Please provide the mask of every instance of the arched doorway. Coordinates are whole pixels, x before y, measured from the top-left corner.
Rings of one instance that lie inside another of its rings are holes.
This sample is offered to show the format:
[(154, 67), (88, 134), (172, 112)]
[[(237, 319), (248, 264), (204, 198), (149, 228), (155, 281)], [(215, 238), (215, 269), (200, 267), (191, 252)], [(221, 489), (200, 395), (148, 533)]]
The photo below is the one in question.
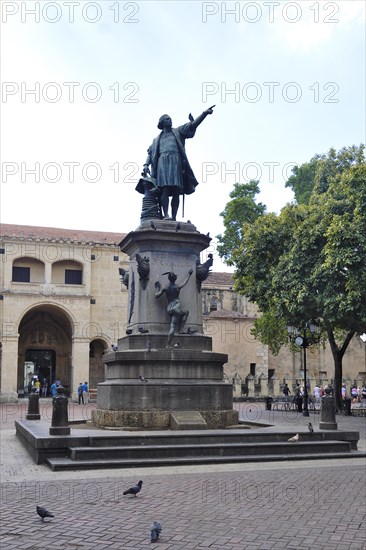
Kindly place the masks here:
[(107, 348), (106, 342), (100, 339), (95, 339), (90, 342), (89, 355), (89, 387), (96, 390), (98, 383), (105, 381), (105, 371), (103, 359), (103, 355)]
[(25, 314), (20, 323), (19, 332), (18, 375), (18, 392), (19, 396), (28, 394), (31, 380), (37, 376), (41, 382), (46, 377), (49, 389), (54, 379), (58, 378), (69, 394), (71, 390), (71, 374), (72, 326), (70, 320), (62, 310), (56, 306), (49, 305), (35, 307)]

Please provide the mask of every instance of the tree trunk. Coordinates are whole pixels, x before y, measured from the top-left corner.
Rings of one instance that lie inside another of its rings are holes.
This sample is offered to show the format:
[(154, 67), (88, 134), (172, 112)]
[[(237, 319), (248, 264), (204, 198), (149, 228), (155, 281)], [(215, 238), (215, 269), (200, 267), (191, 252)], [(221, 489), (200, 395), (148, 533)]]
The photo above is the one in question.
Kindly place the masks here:
[(348, 332), (342, 346), (339, 348), (336, 342), (333, 330), (329, 328), (328, 333), (328, 338), (330, 345), (334, 361), (334, 386), (335, 404), (337, 412), (342, 413), (343, 411), (342, 390), (341, 392), (342, 384), (342, 362), (344, 354), (355, 332)]

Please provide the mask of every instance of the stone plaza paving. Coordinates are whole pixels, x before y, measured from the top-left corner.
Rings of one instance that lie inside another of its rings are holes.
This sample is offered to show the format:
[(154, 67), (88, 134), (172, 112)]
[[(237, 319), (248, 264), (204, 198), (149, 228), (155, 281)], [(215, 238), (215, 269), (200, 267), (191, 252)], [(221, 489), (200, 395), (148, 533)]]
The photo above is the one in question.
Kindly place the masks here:
[[(359, 550), (366, 549), (366, 466), (364, 458), (294, 461), (262, 463), (182, 466), (130, 469), (53, 472), (45, 465), (35, 465), (16, 437), (11, 423), (22, 415), (22, 406), (2, 405), (1, 440), (1, 550), (20, 549), (108, 550), (123, 549), (137, 550), (150, 547), (149, 524), (155, 520), (161, 521), (163, 528), (157, 547), (161, 549), (189, 550), (194, 549), (232, 550), (237, 549), (270, 549)], [(294, 426), (294, 433), (306, 426), (308, 419), (294, 413), (283, 414), (265, 410), (262, 403), (256, 407), (247, 405), (240, 408), (240, 416), (247, 420), (250, 415), (262, 416), (252, 421), (270, 421), (276, 428)], [(340, 429), (360, 430), (359, 449), (365, 449), (365, 418), (337, 416)], [(143, 479), (142, 492), (136, 497), (123, 495), (123, 490)], [(56, 516), (42, 522), (36, 513), (36, 504), (44, 506)], [(71, 404), (69, 417), (82, 418), (86, 411)], [(318, 419), (314, 415), (310, 418), (316, 430)]]

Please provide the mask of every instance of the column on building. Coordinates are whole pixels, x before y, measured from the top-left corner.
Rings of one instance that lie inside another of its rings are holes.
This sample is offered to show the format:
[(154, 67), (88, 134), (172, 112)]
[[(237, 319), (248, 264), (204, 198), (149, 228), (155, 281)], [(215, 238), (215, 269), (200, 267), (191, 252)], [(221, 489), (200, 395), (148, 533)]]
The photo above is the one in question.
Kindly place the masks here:
[(18, 368), (18, 335), (6, 336), (2, 343), (2, 354), (1, 377), (1, 387), (0, 402), (16, 402), (18, 398), (17, 388)]
[(72, 388), (71, 396), (73, 401), (77, 401), (78, 399), (77, 389), (80, 383), (89, 382), (89, 339), (87, 342), (84, 337), (74, 337), (72, 341), (72, 374), (71, 378)]

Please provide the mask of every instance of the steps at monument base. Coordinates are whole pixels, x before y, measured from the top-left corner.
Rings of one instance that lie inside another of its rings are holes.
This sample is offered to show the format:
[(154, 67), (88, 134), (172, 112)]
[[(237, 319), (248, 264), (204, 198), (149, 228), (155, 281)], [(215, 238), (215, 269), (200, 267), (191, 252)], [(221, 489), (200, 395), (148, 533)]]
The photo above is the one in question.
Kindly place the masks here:
[[(216, 443), (260, 443), (287, 442), (289, 438), (295, 435), (295, 431), (277, 432), (261, 432), (251, 429), (246, 429), (245, 431), (241, 430), (212, 430), (197, 431), (199, 430), (181, 431), (138, 432), (132, 433), (126, 431), (122, 433), (110, 432), (106, 432), (102, 435), (89, 435), (89, 447), (103, 447), (161, 445), (170, 446), (174, 444), (179, 445), (196, 445)], [(357, 448), (356, 444), (359, 438), (359, 433), (350, 431), (348, 433), (337, 431), (328, 432), (326, 431), (311, 432), (300, 433), (301, 442), (308, 441), (344, 441), (351, 442), (353, 450)], [(74, 447), (84, 445), (70, 445)]]
[(93, 460), (73, 460), (69, 458), (50, 458), (46, 461), (53, 471), (57, 471), (97, 469), (129, 468), (142, 467), (171, 466), (185, 465), (206, 464), (241, 463), (287, 461), (318, 460), (356, 458), (366, 458), (366, 453), (359, 451), (344, 451), (342, 452), (334, 451), (330, 452), (314, 453), (298, 452), (298, 454), (286, 454), (286, 453), (275, 455), (271, 454), (261, 455), (208, 456), (183, 457), (175, 458), (145, 458)]
[(290, 443), (289, 442), (261, 443), (205, 443), (198, 445), (194, 444), (176, 445), (178, 444), (164, 445), (146, 445), (119, 447), (79, 447), (69, 448), (69, 458), (76, 461), (83, 460), (137, 459), (144, 458), (148, 460), (156, 458), (170, 458), (216, 456), (244, 456), (260, 454), (265, 455), (269, 454), (274, 455), (279, 455), (285, 453), (291, 455), (300, 452), (306, 453), (333, 452), (350, 452), (351, 448), (349, 442), (339, 441), (330, 442), (328, 441), (306, 441)]

